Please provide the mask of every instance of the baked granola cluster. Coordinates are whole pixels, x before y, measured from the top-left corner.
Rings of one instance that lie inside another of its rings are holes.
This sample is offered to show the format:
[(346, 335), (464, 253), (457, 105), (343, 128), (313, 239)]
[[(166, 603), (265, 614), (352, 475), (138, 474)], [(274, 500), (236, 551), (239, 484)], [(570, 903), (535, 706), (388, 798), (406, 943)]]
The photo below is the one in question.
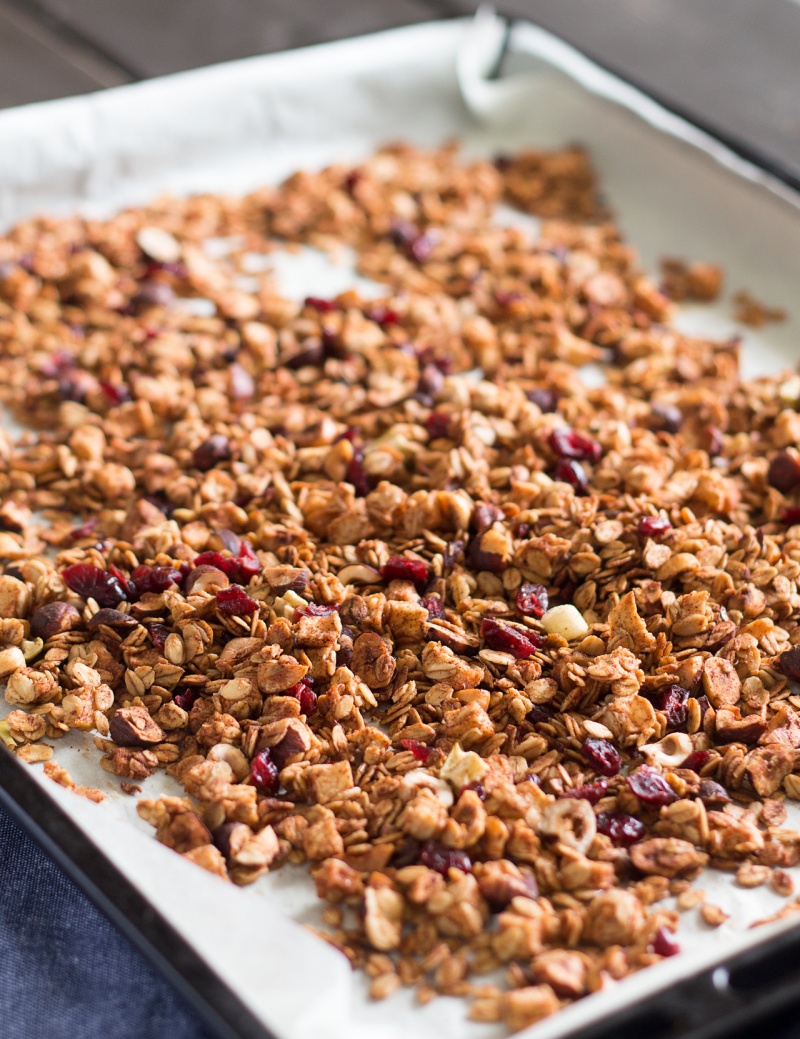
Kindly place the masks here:
[[(133, 794), (161, 767), (187, 794), (139, 801), (160, 842), (219, 876), (244, 885), (285, 863), (309, 863), (331, 941), (370, 975), (375, 998), (412, 984), (422, 1003), (441, 993), (471, 997), (471, 1017), (520, 1028), (676, 950), (677, 913), (658, 904), (671, 894), (684, 911), (704, 900), (689, 884), (707, 864), (791, 895), (788, 867), (800, 863), (800, 833), (785, 828), (784, 798), (800, 798), (800, 702), (788, 682), (800, 677), (800, 376), (741, 381), (738, 343), (686, 336), (670, 325), (671, 297), (709, 298), (719, 290), (719, 271), (672, 261), (663, 289), (646, 276), (599, 204), (588, 160), (578, 149), (461, 164), (453, 147), (430, 152), (395, 145), (351, 169), (337, 165), (240, 198), (165, 199), (106, 220), (31, 219), (0, 239), (0, 398), (33, 433), (0, 436), (0, 677), (7, 682), (4, 738), (25, 761), (48, 761), (55, 741), (73, 728), (93, 734), (105, 767)], [(388, 286), (385, 299), (365, 301), (354, 292), (298, 304), (280, 296), (268, 267), (269, 252), (286, 242), (357, 251), (360, 272)], [(540, 238), (492, 220), (501, 199), (542, 218)], [(584, 365), (601, 367), (605, 384), (589, 389), (581, 379)], [(702, 919), (716, 927), (726, 915), (706, 903)], [(45, 767), (67, 787), (72, 780), (54, 760)]]

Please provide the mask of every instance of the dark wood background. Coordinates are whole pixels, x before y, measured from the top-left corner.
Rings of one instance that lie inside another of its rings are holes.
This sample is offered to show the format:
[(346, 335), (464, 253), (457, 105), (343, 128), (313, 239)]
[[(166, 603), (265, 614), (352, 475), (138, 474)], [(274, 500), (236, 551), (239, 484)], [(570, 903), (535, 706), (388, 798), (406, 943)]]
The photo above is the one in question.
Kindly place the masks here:
[[(474, 10), (476, 0), (0, 0), (0, 107), (70, 95), (225, 60), (296, 47), (410, 23), (468, 13)], [(566, 38), (606, 65), (721, 132), (759, 149), (800, 176), (800, 3), (793, 0), (495, 0), (504, 14), (534, 20)]]

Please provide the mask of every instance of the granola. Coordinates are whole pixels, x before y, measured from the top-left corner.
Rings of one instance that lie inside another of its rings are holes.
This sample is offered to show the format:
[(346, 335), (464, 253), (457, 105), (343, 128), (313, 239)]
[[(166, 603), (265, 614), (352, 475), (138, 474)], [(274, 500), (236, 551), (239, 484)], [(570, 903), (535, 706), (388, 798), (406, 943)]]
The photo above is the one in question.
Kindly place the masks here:
[[(45, 761), (68, 730), (89, 732), (124, 793), (138, 793), (159, 768), (180, 782), (187, 797), (142, 798), (137, 809), (166, 847), (239, 886), (287, 863), (309, 864), (330, 941), (369, 975), (374, 999), (413, 985), (422, 1004), (443, 993), (471, 999), (470, 1017), (519, 1029), (677, 950), (678, 913), (660, 905), (671, 893), (685, 911), (704, 899), (688, 885), (708, 864), (735, 871), (738, 884), (793, 894), (787, 868), (800, 863), (800, 833), (786, 828), (783, 800), (800, 798), (800, 600), (800, 379), (792, 374), (743, 382), (738, 373), (739, 343), (686, 335), (670, 324), (674, 298), (710, 299), (721, 287), (716, 267), (669, 262), (663, 290), (647, 276), (598, 201), (593, 171), (579, 149), (462, 164), (452, 146), (429, 152), (392, 145), (356, 166), (302, 173), (243, 198), (165, 198), (105, 221), (39, 218), (0, 238), (0, 400), (34, 432), (0, 436), (0, 670), (10, 708), (2, 736), (25, 761)], [(360, 273), (388, 286), (385, 298), (283, 299), (269, 271), (248, 262), (282, 243), (356, 249)], [(539, 238), (491, 219), (501, 199), (542, 218)], [(589, 390), (579, 370), (599, 364), (606, 383)], [(703, 902), (702, 920), (719, 927), (726, 914)], [(70, 787), (70, 777), (52, 761), (47, 774)], [(230, 247), (212, 253), (204, 243), (221, 237)]]

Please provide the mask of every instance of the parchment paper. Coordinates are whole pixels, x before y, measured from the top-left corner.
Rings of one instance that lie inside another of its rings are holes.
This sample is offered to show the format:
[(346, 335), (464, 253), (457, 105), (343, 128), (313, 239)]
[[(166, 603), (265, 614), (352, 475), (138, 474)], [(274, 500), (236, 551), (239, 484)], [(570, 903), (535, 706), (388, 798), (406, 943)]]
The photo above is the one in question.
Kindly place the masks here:
[[(402, 138), (429, 145), (457, 136), (471, 153), (492, 153), (526, 145), (554, 146), (577, 141), (590, 148), (609, 199), (647, 266), (664, 254), (723, 263), (729, 289), (748, 288), (763, 302), (788, 309), (790, 320), (757, 333), (735, 326), (728, 296), (714, 307), (686, 308), (679, 319), (683, 328), (723, 336), (744, 332), (746, 372), (753, 374), (795, 365), (797, 355), (800, 212), (773, 183), (759, 183), (758, 175), (625, 90), (616, 98), (608, 80), (593, 81), (581, 59), (529, 26), (515, 31), (510, 50), (527, 75), (510, 88), (481, 82), (498, 48), (498, 25), (488, 18), (476, 29), (461, 21), (418, 26), (298, 52), (242, 61), (93, 95), (0, 113), (0, 226), (39, 211), (106, 213), (164, 192), (239, 192), (279, 179), (294, 169), (362, 156), (384, 141)], [(285, 868), (244, 890), (227, 885), (159, 846), (135, 812), (135, 799), (120, 794), (118, 780), (99, 770), (98, 753), (87, 737), (74, 734), (58, 744), (56, 756), (78, 782), (102, 788), (108, 796), (102, 805), (91, 804), (40, 776), (43, 795), (59, 803), (280, 1039), (463, 1039), (500, 1037), (503, 1028), (466, 1022), (464, 1002), (442, 998), (421, 1009), (407, 990), (382, 1003), (368, 1003), (364, 977), (352, 974), (344, 958), (298, 925), (318, 918), (318, 904), (305, 870)], [(709, 872), (697, 884), (732, 916), (718, 931), (705, 928), (694, 911), (683, 915), (680, 936), (683, 953), (565, 1010), (531, 1030), (540, 1039), (561, 1035), (792, 924), (747, 931), (747, 924), (779, 909), (784, 902), (768, 890), (743, 891), (726, 875)], [(278, 265), (287, 295), (341, 291), (354, 277), (346, 266), (331, 268), (310, 252)], [(170, 780), (155, 775), (145, 783), (145, 795), (179, 791)], [(800, 813), (792, 808), (790, 824), (798, 825)]]

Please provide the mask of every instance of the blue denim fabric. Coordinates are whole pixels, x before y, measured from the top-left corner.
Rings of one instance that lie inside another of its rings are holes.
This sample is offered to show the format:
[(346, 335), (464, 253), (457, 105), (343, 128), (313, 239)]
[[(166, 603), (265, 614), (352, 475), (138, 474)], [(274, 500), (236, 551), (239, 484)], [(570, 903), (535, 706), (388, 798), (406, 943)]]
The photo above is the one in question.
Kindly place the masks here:
[(0, 809), (0, 1022), (4, 1039), (212, 1039), (192, 1011), (117, 930), (4, 812)]

